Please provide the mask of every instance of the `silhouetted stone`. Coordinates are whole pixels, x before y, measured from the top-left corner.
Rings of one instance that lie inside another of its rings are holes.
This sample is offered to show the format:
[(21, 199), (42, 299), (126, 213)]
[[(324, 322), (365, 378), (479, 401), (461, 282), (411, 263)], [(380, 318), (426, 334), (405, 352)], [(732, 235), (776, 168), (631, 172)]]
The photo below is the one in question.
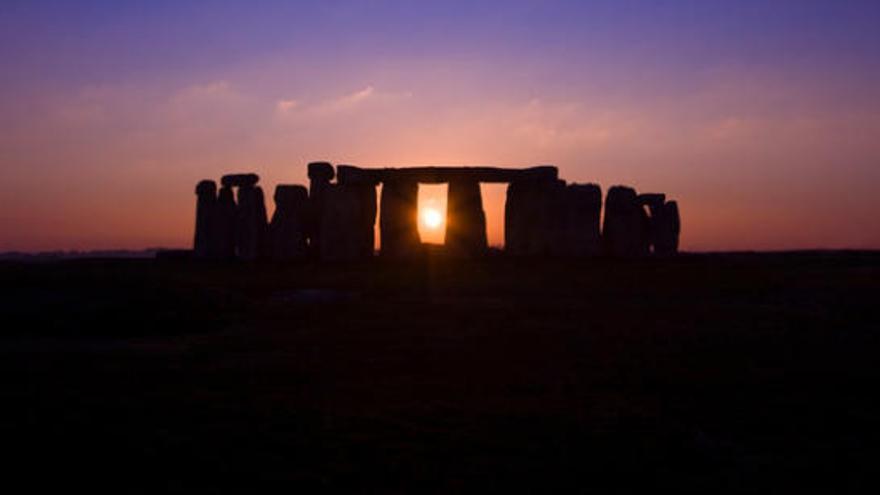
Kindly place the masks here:
[(320, 256), (321, 250), (321, 230), (323, 218), (324, 206), (324, 192), (331, 186), (330, 181), (334, 178), (335, 174), (333, 166), (327, 162), (312, 162), (308, 164), (308, 175), (310, 179), (309, 195), (310, 207), (310, 213), (308, 233), (310, 242), (310, 249), (314, 256)]
[(320, 259), (328, 261), (349, 261), (364, 257), (363, 220), (364, 216), (363, 207), (363, 188), (353, 185), (330, 184), (324, 191), (324, 206), (321, 226), (322, 238), (320, 246)]
[(648, 253), (648, 231), (649, 227), (648, 218), (643, 207), (639, 203), (635, 190), (624, 186), (614, 186), (609, 189), (606, 201), (605, 219), (602, 235), (605, 253), (613, 256), (628, 257), (642, 256)]
[(661, 256), (674, 254), (678, 252), (679, 239), (680, 235), (680, 218), (677, 203), (674, 201), (670, 201), (663, 204), (652, 217), (652, 221), (654, 226), (654, 253)]
[[(223, 176), (219, 198), (210, 201), (217, 187), (209, 181), (200, 184), (194, 254), (201, 257), (229, 257), (236, 253), (245, 260), (270, 255), (280, 260), (302, 256), (304, 249), (324, 259), (349, 259), (372, 256), (375, 242), (376, 186), (383, 183), (380, 225), (383, 255), (395, 257), (407, 256), (421, 251), (417, 223), (418, 183), (449, 183), (446, 243), (449, 253), (473, 256), (487, 251), (486, 220), (480, 192), (480, 182), (508, 182), (505, 222), (506, 252), (516, 255), (548, 255), (591, 256), (601, 251), (614, 256), (640, 256), (652, 252), (666, 254), (677, 252), (680, 224), (676, 203), (665, 201), (665, 194), (652, 193), (637, 195), (634, 189), (618, 185), (608, 190), (605, 219), (601, 234), (599, 228), (602, 207), (601, 188), (593, 184), (565, 186), (554, 166), (540, 166), (524, 169), (472, 167), (361, 168), (349, 165), (334, 166), (327, 162), (308, 163), (309, 193), (300, 186), (279, 186), (276, 192), (276, 210), (270, 230), (257, 174), (231, 174)], [(333, 244), (322, 248), (323, 228), (332, 229)], [(239, 187), (237, 206), (231, 190)]]
[(644, 193), (638, 195), (637, 200), (640, 205), (647, 206), (650, 213), (647, 230), (648, 241), (655, 253), (659, 237), (661, 236), (663, 209), (665, 201), (665, 194), (657, 193)]
[(560, 214), (562, 219), (562, 225), (561, 236), (558, 241), (559, 254), (571, 256), (590, 256), (599, 254), (601, 250), (600, 219), (602, 202), (601, 189), (597, 184), (570, 184), (565, 189), (563, 210)]
[(217, 199), (216, 182), (209, 180), (202, 180), (197, 185), (195, 191), (197, 196), (196, 219), (193, 255), (200, 258), (214, 257), (215, 253), (216, 239), (215, 217), (217, 213)]
[(637, 242), (638, 256), (646, 255), (651, 252), (652, 240), (652, 222), (651, 218), (643, 205), (639, 205), (638, 211), (640, 220), (636, 243)]
[(230, 259), (235, 257), (237, 213), (237, 209), (232, 188), (228, 186), (222, 186), (219, 191), (215, 218), (215, 222), (217, 249), (217, 257), (221, 259)]
[(418, 182), (392, 180), (384, 182), (381, 196), (380, 217), (381, 250), (382, 256), (401, 257), (409, 256), (416, 253), (420, 245), (420, 240), (417, 228), (417, 208)]
[(259, 181), (259, 175), (252, 173), (246, 173), (242, 174), (230, 174), (224, 175), (221, 179), (221, 185), (227, 187), (254, 187)]
[(652, 215), (653, 213), (653, 209), (659, 207), (663, 205), (665, 201), (665, 194), (659, 193), (642, 193), (637, 196), (637, 200), (638, 204), (647, 206), (652, 209)]
[(346, 186), (352, 190), (356, 196), (361, 214), (356, 226), (359, 248), (361, 257), (372, 257), (375, 249), (375, 228), (377, 209), (376, 187), (380, 182), (381, 177), (376, 170), (359, 168), (349, 165), (337, 165), (336, 170), (336, 176), (337, 184)]
[(263, 193), (261, 187), (239, 187), (238, 195), (237, 223), (236, 227), (238, 256), (245, 260), (255, 260), (265, 255), (267, 231), (267, 220)]
[(558, 245), (562, 236), (563, 224), (561, 216), (564, 206), (565, 183), (559, 180), (516, 180), (508, 186), (505, 208), (505, 250), (512, 255), (545, 255), (556, 254), (559, 250)]
[(358, 210), (360, 214), (357, 226), (358, 232), (358, 243), (360, 255), (362, 257), (368, 258), (373, 256), (375, 249), (375, 230), (377, 210), (377, 197), (376, 186), (369, 184), (352, 184), (350, 187), (354, 188), (358, 199)]
[(311, 181), (316, 181), (322, 183), (328, 183), (333, 180), (335, 174), (333, 165), (328, 162), (312, 162), (308, 164), (308, 176)]
[(477, 256), (485, 254), (487, 247), (486, 219), (482, 204), (480, 185), (478, 181), (457, 179), (449, 182), (447, 192), (447, 208), (445, 242), (450, 254), (462, 256)]
[(339, 184), (369, 184), (375, 187), (383, 180), (383, 175), (384, 169), (366, 169), (349, 165), (338, 165), (336, 177)]
[(514, 255), (523, 255), (530, 254), (530, 239), (534, 230), (533, 226), (534, 222), (532, 213), (530, 209), (530, 204), (534, 195), (534, 183), (527, 181), (514, 181), (509, 184), (506, 192), (505, 211), (505, 252)]
[(278, 260), (290, 260), (306, 257), (307, 251), (308, 193), (304, 186), (296, 185), (277, 185), (274, 196), (276, 208), (269, 226), (270, 241), (272, 258)]
[(342, 165), (337, 168), (337, 179), (339, 183), (348, 183), (352, 181), (367, 181), (376, 184), (380, 182), (395, 181), (425, 183), (446, 183), (456, 181), (472, 181), (490, 183), (500, 183), (524, 180), (547, 181), (554, 181), (558, 179), (558, 169), (553, 166), (546, 165), (520, 169), (489, 167), (419, 167), (397, 168), (361, 168), (349, 165)]

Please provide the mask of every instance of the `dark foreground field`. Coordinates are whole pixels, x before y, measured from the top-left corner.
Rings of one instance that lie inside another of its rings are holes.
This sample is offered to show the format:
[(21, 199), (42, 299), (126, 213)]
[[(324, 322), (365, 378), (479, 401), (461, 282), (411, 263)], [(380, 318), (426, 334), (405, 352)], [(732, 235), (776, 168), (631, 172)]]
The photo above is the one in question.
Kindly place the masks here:
[(494, 258), (485, 262), (453, 263), (437, 259), (404, 265), (380, 263), (338, 266), (219, 265), (152, 261), (85, 261), (0, 265), (2, 409), (3, 484), (28, 481), (32, 492), (45, 485), (119, 492), (250, 492), (281, 484), (293, 492), (621, 492), (663, 486), (683, 491), (793, 491), (807, 487), (870, 492), (880, 460), (880, 325), (880, 253), (799, 253), (767, 255), (699, 255), (669, 260), (565, 262)]

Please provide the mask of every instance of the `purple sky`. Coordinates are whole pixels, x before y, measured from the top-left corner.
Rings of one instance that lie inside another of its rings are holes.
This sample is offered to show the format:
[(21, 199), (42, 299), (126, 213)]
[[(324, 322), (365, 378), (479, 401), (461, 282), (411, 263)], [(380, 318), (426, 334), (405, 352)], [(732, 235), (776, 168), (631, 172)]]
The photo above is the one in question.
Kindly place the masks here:
[[(361, 165), (486, 164), (509, 166), (556, 164), (566, 180), (631, 185), (644, 192), (663, 191), (682, 204), (684, 249), (880, 248), (880, 55), (880, 2), (738, 1), (427, 2), (5, 2), (0, 9), (0, 250), (128, 248), (187, 245), (191, 241), (196, 181), (232, 171), (256, 171), (268, 192), (279, 182), (305, 182), (305, 162), (321, 159)], [(491, 242), (500, 243), (503, 190), (486, 192)]]

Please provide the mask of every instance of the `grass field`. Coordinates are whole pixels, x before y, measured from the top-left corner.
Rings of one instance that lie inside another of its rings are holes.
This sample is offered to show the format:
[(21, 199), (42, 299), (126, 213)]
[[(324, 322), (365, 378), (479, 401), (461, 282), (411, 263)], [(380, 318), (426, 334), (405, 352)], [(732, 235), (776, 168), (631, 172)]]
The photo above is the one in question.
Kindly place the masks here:
[(206, 264), (150, 260), (89, 260), (0, 264), (3, 325), (0, 352), (4, 399), (0, 434), (12, 460), (4, 461), (5, 478), (26, 480), (33, 485), (86, 486), (98, 491), (189, 492), (260, 491), (277, 485), (306, 493), (621, 492), (664, 485), (682, 491), (788, 491), (816, 487), (857, 492), (874, 485), (880, 451), (880, 366), (880, 252), (685, 255), (669, 260), (525, 260), (500, 257), (465, 263), (434, 256), (410, 263), (375, 262), (351, 265)]

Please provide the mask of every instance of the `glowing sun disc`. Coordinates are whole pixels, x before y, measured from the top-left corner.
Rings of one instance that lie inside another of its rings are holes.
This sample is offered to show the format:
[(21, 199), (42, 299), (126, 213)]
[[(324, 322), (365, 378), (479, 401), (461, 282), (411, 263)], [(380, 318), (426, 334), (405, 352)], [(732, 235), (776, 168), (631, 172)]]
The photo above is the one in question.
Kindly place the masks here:
[(422, 220), (424, 225), (430, 229), (437, 229), (442, 225), (443, 221), (443, 217), (439, 211), (435, 209), (431, 208), (426, 208), (422, 213)]

